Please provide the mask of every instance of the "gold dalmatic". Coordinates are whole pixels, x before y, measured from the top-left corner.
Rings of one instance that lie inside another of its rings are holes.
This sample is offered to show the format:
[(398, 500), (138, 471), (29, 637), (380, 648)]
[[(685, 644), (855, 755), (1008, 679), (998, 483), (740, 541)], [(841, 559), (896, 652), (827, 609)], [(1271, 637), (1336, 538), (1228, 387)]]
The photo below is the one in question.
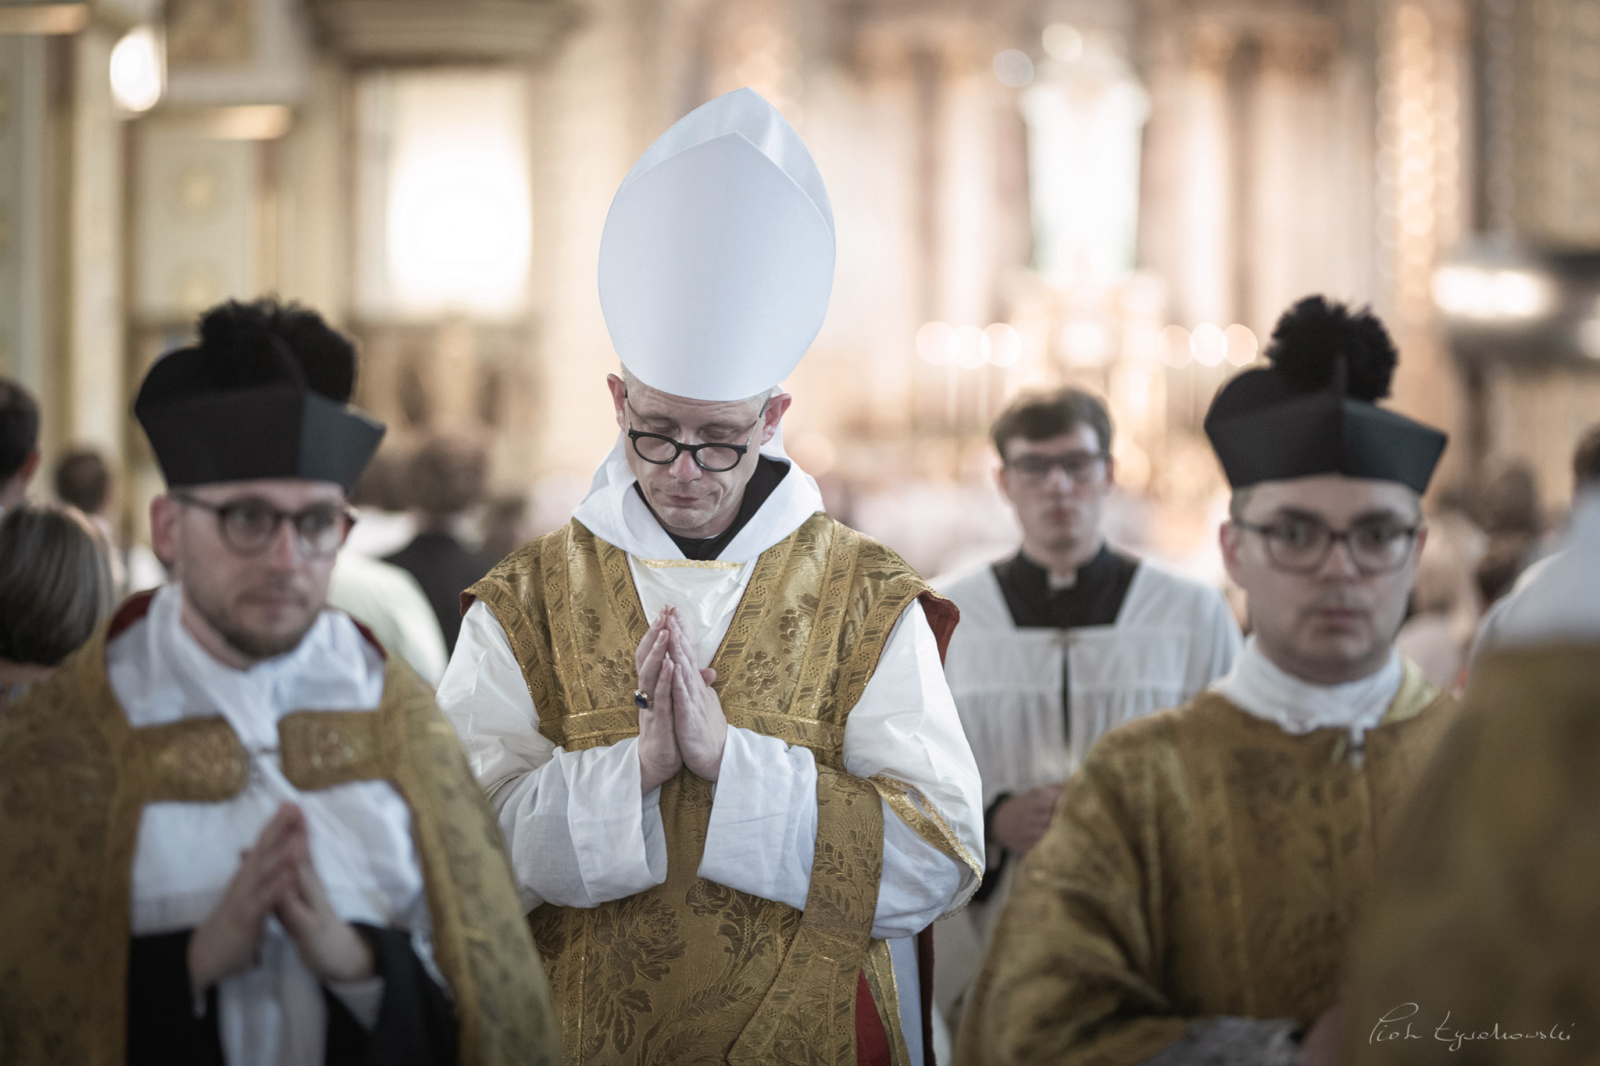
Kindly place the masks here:
[[(125, 1059), (131, 869), (143, 805), (161, 801), (220, 802), (236, 794), (248, 779), (249, 759), (237, 735), (223, 717), (196, 718), (145, 728), (132, 727), (110, 688), (105, 668), (105, 626), (51, 676), (0, 715), (0, 1062), (10, 1066), (119, 1066)], [(278, 723), (284, 775), (303, 792), (374, 778), (388, 781), (407, 803), (430, 908), (435, 959), (449, 987), (460, 1026), (460, 1062), (480, 1066), (518, 1066), (558, 1062), (557, 1031), (546, 982), (524, 924), (500, 833), (431, 691), (397, 656), (387, 661), (382, 702), (376, 710), (293, 712)]]
[(1338, 1000), (1348, 944), (1419, 779), (1456, 715), (1455, 703), (1408, 661), (1400, 688), (1381, 724), (1366, 733), (1361, 759), (1353, 757), (1347, 731), (1330, 727), (1295, 736), (1208, 690), (1181, 707), (1135, 720), (1104, 735), (1066, 787), (1049, 831), (1027, 856), (980, 975), (969, 993), (953, 1059), (960, 1066), (1044, 1061), (1069, 1066), (1137, 1066), (1181, 1038), (1193, 1020), (1222, 1016), (1293, 1020), (1308, 1028)]
[[(959, 861), (960, 844), (916, 809), (897, 782), (856, 778), (843, 770), (845, 720), (870, 679), (893, 624), (915, 598), (923, 597), (936, 632), (953, 627), (955, 611), (890, 550), (819, 513), (761, 556), (716, 657), (714, 686), (729, 723), (811, 749), (818, 765), (818, 830), (810, 889), (804, 912), (697, 877), (712, 807), (712, 785), (684, 769), (661, 787), (660, 806), (669, 856), (666, 881), (652, 889), (592, 908), (539, 907), (529, 921), (551, 978), (569, 1062), (576, 1064), (855, 1063), (857, 983), (865, 972), (897, 1062), (906, 1058), (887, 944), (869, 937), (882, 873), (882, 797), (918, 832)], [(520, 549), (469, 592), (489, 605), (507, 632), (537, 708), (541, 734), (568, 751), (615, 744), (637, 734), (635, 651), (648, 629), (625, 553), (575, 522)]]

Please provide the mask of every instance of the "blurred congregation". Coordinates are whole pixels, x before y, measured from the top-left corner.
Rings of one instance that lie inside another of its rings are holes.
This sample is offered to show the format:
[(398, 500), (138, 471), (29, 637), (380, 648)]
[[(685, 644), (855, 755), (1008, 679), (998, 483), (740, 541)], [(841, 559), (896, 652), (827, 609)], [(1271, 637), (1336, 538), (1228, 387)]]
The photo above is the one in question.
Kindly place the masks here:
[(445, 1063), (1201, 1064), (1576, 1063), (1600, 1059), (1600, 272), (1600, 0), (0, 0), (0, 1063), (415, 1064)]

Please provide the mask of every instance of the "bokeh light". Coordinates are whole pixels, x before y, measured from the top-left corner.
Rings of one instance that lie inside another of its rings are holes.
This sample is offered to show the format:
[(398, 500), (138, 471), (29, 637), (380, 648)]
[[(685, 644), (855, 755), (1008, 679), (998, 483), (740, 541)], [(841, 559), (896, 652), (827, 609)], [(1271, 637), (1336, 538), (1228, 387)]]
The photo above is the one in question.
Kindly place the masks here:
[(1552, 300), (1551, 286), (1547, 279), (1528, 271), (1511, 269), (1488, 269), (1466, 266), (1446, 266), (1434, 273), (1432, 285), (1434, 298), (1439, 307), (1448, 314), (1464, 318), (1484, 320), (1504, 320), (1536, 317), (1547, 310)]
[(1190, 345), (1195, 361), (1204, 366), (1210, 367), (1219, 365), (1225, 357), (1226, 341), (1223, 330), (1214, 324), (1205, 323), (1197, 326), (1191, 334)]
[(971, 325), (960, 327), (954, 331), (954, 358), (957, 365), (965, 369), (976, 369), (983, 366), (988, 360), (991, 347), (990, 339), (982, 329)]
[(1021, 334), (1012, 326), (1006, 323), (991, 324), (984, 332), (989, 342), (989, 363), (998, 367), (1007, 367), (1015, 364), (1021, 359), (1023, 343)]
[(1031, 83), (1034, 77), (1034, 64), (1027, 54), (1015, 49), (1007, 49), (996, 54), (993, 61), (993, 68), (996, 78), (1004, 85), (1014, 88), (1021, 88)]
[(109, 60), (109, 76), (114, 98), (122, 109), (135, 113), (147, 111), (160, 101), (165, 85), (164, 61), (161, 45), (154, 29), (149, 26), (139, 26), (125, 33), (113, 48)]
[(1255, 361), (1259, 348), (1259, 343), (1254, 333), (1248, 327), (1236, 323), (1228, 327), (1223, 333), (1226, 359), (1231, 365), (1243, 367)]

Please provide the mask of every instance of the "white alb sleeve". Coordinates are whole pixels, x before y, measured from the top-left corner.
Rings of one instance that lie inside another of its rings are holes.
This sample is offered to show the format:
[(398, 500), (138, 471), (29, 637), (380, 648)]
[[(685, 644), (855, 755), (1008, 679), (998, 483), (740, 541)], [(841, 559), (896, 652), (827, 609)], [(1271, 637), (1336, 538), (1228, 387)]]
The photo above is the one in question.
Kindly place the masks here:
[[(949, 832), (946, 846), (967, 858), (960, 862), (922, 837), (886, 803), (884, 807), (884, 864), (872, 935), (885, 940), (912, 935), (961, 902), (977, 887), (983, 845), (981, 791), (978, 773), (945, 681), (934, 637), (919, 602), (911, 604), (892, 629), (875, 672), (847, 721), (844, 739), (844, 768), (854, 776), (891, 778), (913, 806)], [(719, 883), (803, 909), (808, 893), (816, 839), (816, 769), (809, 750), (730, 726), (699, 874)]]
[(571, 753), (553, 744), (538, 731), (537, 711), (502, 626), (481, 600), (467, 610), (454, 653), (438, 688), (437, 701), (459, 735), (476, 779), (487, 793), (506, 841), (524, 908), (531, 910), (545, 902), (586, 908), (643, 891), (666, 880), (666, 850), (657, 789), (641, 799), (637, 739)]
[(751, 730), (729, 726), (698, 876), (732, 888), (803, 909), (809, 884), (817, 827), (817, 771), (811, 750)]

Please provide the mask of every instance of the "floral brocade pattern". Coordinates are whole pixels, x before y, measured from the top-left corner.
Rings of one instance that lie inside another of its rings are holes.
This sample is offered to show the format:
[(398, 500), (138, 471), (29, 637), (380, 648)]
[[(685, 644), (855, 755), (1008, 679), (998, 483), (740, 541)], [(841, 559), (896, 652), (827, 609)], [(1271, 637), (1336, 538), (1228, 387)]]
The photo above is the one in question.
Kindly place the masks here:
[[(0, 719), (0, 877), (8, 890), (0, 905), (0, 1062), (13, 1066), (67, 1063), (108, 1066), (124, 1061), (130, 874), (142, 807), (155, 800), (220, 801), (244, 786), (247, 764), (237, 737), (222, 718), (203, 718), (138, 730), (129, 724), (107, 682), (104, 665), (105, 628)], [(460, 1062), (477, 1066), (558, 1063), (557, 1024), (542, 970), (524, 922), (497, 826), (430, 691), (398, 658), (389, 658), (381, 707), (377, 711), (297, 712), (282, 719), (280, 738), (286, 774), (303, 789), (381, 777), (395, 786), (409, 806), (429, 900), (436, 956), (461, 1020)]]
[[(683, 769), (662, 787), (660, 805), (669, 852), (667, 881), (647, 892), (587, 909), (540, 906), (528, 918), (559, 1002), (568, 1061), (574, 1064), (855, 1063), (855, 1003), (881, 876), (883, 809), (873, 785), (842, 772), (843, 728), (899, 615), (928, 588), (894, 553), (820, 514), (761, 556), (711, 667), (728, 721), (811, 749), (819, 765), (817, 858), (805, 911), (748, 895), (697, 877), (711, 810), (712, 786)], [(637, 734), (633, 653), (648, 628), (624, 553), (574, 522), (516, 552), (468, 592), (494, 610), (522, 667), (545, 738), (570, 750), (613, 744)]]
[(1565, 644), (1491, 649), (1473, 666), (1460, 723), (1445, 741), (1413, 805), (1354, 955), (1345, 1040), (1354, 1066), (1559, 1066), (1600, 1061), (1600, 969), (1595, 956), (1600, 934), (1600, 701), (1600, 644)]
[(1406, 677), (1385, 721), (1367, 734), (1363, 766), (1352, 764), (1344, 731), (1329, 728), (1298, 737), (1244, 712), (1211, 691), (1185, 706), (1137, 720), (1105, 735), (1067, 786), (1049, 832), (1027, 857), (969, 1001), (954, 1060), (958, 1065), (1045, 1061), (1072, 1066), (1137, 1066), (1183, 1035), (1191, 1019), (1223, 1015), (1313, 1023), (1338, 997), (1350, 932), (1363, 913), (1381, 857), (1390, 850), (1404, 810), (1434, 750), (1456, 715), (1454, 702), (1407, 663)]

